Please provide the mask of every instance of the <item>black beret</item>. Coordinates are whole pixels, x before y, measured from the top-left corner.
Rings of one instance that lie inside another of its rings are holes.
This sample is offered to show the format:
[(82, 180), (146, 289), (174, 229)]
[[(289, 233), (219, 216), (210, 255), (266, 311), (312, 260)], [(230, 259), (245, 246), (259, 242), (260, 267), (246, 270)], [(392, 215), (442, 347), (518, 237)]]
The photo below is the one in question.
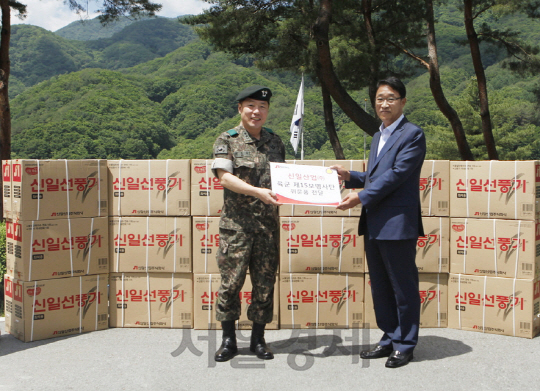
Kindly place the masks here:
[(272, 95), (271, 90), (267, 87), (261, 86), (255, 85), (257, 86), (251, 86), (241, 91), (238, 95), (236, 99), (239, 102), (247, 98), (251, 98), (256, 100), (260, 100), (269, 102)]

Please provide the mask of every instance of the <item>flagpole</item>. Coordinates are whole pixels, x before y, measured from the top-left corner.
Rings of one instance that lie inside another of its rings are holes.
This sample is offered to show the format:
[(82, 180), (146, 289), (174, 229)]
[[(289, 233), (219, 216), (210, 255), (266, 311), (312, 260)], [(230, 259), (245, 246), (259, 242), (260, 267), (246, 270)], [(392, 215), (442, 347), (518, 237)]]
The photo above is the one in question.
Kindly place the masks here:
[[(304, 127), (304, 122), (302, 117), (300, 131), (301, 133), (301, 160), (304, 160), (304, 131), (303, 133)], [(304, 107), (303, 109), (304, 102), (303, 104), (304, 88), (304, 75), (302, 72), (302, 80), (301, 84), (302, 94), (302, 115), (303, 117), (304, 111)]]
[(302, 124), (300, 132), (301, 132), (301, 160), (304, 160), (304, 139), (303, 126), (303, 122), (302, 120)]

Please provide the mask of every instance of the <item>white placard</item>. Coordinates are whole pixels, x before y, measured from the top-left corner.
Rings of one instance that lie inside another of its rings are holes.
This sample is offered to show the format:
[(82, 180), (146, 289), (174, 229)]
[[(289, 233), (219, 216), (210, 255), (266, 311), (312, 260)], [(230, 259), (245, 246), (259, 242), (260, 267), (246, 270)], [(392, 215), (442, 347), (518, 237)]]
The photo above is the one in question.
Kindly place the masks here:
[(337, 206), (341, 200), (341, 195), (339, 182), (337, 172), (327, 167), (278, 163), (270, 162), (271, 174), (272, 191), (276, 193), (278, 202), (285, 204), (309, 205), (332, 206)]

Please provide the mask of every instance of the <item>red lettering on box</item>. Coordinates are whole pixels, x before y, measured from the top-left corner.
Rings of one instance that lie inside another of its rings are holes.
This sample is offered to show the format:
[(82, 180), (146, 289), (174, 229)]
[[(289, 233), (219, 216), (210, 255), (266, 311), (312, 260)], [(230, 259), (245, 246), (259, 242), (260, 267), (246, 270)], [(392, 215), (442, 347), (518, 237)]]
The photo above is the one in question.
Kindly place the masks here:
[(283, 225), (282, 223), (282, 228), (287, 231), (291, 231), (295, 229), (296, 227), (297, 226), (293, 223), (289, 224), (290, 223), (284, 223)]
[(206, 166), (195, 166), (194, 168), (195, 172), (200, 173), (198, 174), (206, 173)]
[(8, 297), (13, 298), (13, 283), (11, 279), (7, 278), (5, 278), (5, 296)]
[(9, 162), (3, 164), (3, 181), (7, 182), (11, 181), (11, 171)]
[(13, 181), (16, 182), (21, 182), (22, 180), (22, 171), (21, 164), (13, 164), (12, 170), (13, 176)]
[(13, 223), (12, 230), (13, 236), (13, 240), (18, 241), (22, 241), (22, 225), (19, 223)]

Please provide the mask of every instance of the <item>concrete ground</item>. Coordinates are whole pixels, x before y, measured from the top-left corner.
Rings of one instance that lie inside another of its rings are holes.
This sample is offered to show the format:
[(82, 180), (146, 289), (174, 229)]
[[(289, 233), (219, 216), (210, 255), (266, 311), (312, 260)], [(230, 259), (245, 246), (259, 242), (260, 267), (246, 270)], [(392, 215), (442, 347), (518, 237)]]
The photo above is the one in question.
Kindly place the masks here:
[(385, 359), (367, 361), (359, 358), (359, 351), (377, 342), (381, 335), (378, 330), (282, 330), (266, 332), (266, 339), (274, 350), (275, 360), (259, 361), (248, 349), (249, 330), (239, 334), (240, 355), (225, 363), (214, 363), (213, 355), (220, 342), (220, 332), (195, 330), (147, 329), (112, 329), (27, 343), (21, 342), (4, 332), (4, 320), (0, 318), (0, 390), (237, 390), (341, 390), (358, 389), (381, 390), (540, 390), (540, 338), (526, 339), (450, 329), (421, 329), (420, 340), (413, 362), (403, 368), (389, 369), (384, 367)]

